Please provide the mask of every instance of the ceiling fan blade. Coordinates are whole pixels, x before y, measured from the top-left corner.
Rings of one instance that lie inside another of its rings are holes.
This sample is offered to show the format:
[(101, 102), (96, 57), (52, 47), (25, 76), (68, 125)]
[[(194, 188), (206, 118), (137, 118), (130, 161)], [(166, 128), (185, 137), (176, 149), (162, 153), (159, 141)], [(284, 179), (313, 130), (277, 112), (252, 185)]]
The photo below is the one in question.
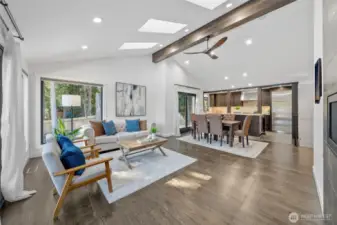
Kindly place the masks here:
[(200, 51), (202, 52), (184, 52), (184, 54), (201, 54), (206, 52), (204, 51)]
[(218, 59), (220, 57), (216, 56), (218, 55), (212, 54), (208, 53), (210, 54), (206, 54), (213, 59)]
[(226, 41), (227, 41), (228, 37), (225, 37), (221, 39), (209, 49), (208, 48), (207, 53), (209, 53), (223, 45)]

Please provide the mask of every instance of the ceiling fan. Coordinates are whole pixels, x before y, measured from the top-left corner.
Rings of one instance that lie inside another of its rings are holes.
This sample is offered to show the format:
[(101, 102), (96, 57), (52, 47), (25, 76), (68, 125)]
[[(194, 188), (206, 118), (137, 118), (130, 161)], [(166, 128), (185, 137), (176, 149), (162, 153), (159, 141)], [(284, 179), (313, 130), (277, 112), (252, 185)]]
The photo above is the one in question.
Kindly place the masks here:
[(184, 54), (205, 54), (207, 55), (213, 59), (218, 59), (219, 57), (215, 55), (214, 50), (220, 47), (226, 42), (228, 38), (226, 37), (221, 38), (221, 39), (210, 48), (209, 47), (209, 41), (211, 37), (212, 36), (208, 36), (206, 37), (207, 45), (207, 49), (203, 51), (199, 52), (184, 52)]

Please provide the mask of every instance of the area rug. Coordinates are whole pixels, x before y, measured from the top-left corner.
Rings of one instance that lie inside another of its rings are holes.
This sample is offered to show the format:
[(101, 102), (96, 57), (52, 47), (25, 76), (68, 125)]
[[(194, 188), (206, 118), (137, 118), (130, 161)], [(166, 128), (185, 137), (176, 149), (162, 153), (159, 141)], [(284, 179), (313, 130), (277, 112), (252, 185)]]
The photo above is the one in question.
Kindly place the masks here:
[(190, 135), (186, 136), (184, 136), (177, 139), (178, 140), (186, 142), (191, 144), (203, 146), (212, 149), (244, 157), (251, 158), (257, 158), (261, 153), (268, 145), (268, 143), (256, 141), (249, 140), (249, 146), (245, 146), (245, 148), (242, 147), (242, 143), (238, 143), (238, 139), (235, 139), (233, 148), (232, 146), (231, 148), (225, 141), (221, 147), (219, 141), (212, 141), (212, 144), (208, 143), (206, 139), (202, 139), (199, 141), (195, 139)]
[(129, 156), (129, 161), (133, 168), (131, 171), (124, 162), (118, 159), (122, 152), (119, 151), (102, 154), (101, 157), (112, 157), (115, 159), (110, 162), (110, 164), (112, 171), (112, 176), (113, 192), (109, 193), (106, 179), (103, 179), (97, 182), (107, 200), (110, 204), (139, 190), (162, 178), (191, 164), (197, 160), (192, 158), (168, 149), (161, 147), (167, 156), (162, 155), (159, 150), (151, 151), (147, 151), (137, 154)]

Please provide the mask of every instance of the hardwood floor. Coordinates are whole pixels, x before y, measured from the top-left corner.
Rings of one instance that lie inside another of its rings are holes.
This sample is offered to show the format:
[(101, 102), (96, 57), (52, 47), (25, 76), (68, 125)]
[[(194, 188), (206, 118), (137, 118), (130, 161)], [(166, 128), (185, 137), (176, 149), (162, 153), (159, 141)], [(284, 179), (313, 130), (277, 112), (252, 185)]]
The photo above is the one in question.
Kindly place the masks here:
[[(32, 159), (26, 167), (31, 169), (25, 176), (25, 188), (30, 189), (37, 189), (37, 194), (30, 199), (12, 204), (8, 204), (1, 214), (3, 225), (45, 225), (56, 224), (73, 225), (77, 224), (86, 225), (104, 225), (111, 224), (136, 225), (140, 224), (149, 225), (163, 224), (172, 225), (227, 225), (253, 225), (290, 224), (288, 218), (289, 212), (296, 212), (302, 214), (321, 214), (320, 207), (312, 172), (313, 158), (312, 149), (294, 147), (290, 145), (271, 143), (257, 159), (244, 158), (178, 141), (172, 137), (164, 147), (169, 148), (198, 159), (195, 163), (131, 195), (112, 204), (108, 204), (97, 184), (78, 189), (67, 196), (58, 221), (52, 221), (52, 213), (56, 203), (56, 198), (52, 193), (52, 183), (41, 159)], [(319, 221), (300, 221), (295, 224), (324, 224)]]

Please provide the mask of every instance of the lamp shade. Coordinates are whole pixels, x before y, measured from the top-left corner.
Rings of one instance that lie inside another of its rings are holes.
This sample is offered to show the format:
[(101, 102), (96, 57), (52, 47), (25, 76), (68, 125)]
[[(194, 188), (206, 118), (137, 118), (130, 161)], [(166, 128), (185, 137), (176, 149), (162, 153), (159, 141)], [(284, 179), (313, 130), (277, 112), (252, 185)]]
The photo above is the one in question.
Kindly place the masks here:
[(65, 107), (77, 107), (81, 106), (81, 96), (77, 95), (62, 95), (62, 106)]

